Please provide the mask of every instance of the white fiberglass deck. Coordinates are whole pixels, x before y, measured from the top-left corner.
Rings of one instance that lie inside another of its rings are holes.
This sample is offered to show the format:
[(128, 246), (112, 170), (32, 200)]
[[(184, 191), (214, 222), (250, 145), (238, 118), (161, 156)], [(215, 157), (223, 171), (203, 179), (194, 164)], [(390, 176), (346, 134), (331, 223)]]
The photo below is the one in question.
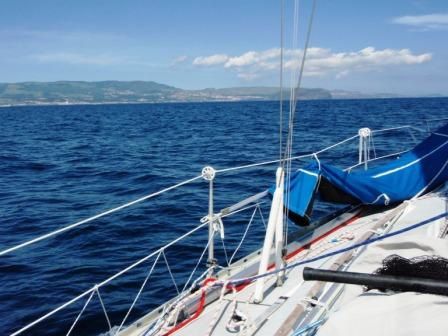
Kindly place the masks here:
[[(341, 315), (346, 305), (363, 294), (362, 287), (306, 282), (302, 280), (303, 265), (287, 270), (285, 283), (280, 287), (275, 286), (276, 275), (266, 276), (265, 297), (261, 304), (251, 303), (255, 286), (254, 282), (234, 292), (229, 291), (219, 299), (221, 288), (216, 288), (213, 295), (207, 290), (207, 298), (215, 300), (201, 309), (201, 289), (193, 294), (192, 308), (194, 312), (180, 326), (166, 325), (157, 333), (161, 335), (173, 334), (178, 335), (289, 335), (299, 328), (320, 320), (329, 308), (327, 325), (332, 325), (331, 330), (335, 330), (332, 319), (333, 310), (341, 310), (335, 316), (344, 319)], [(447, 212), (447, 199), (441, 194), (430, 194), (421, 198), (406, 202), (397, 207), (378, 212), (361, 208), (352, 210), (339, 216), (318, 228), (307, 238), (291, 242), (288, 247), (288, 264), (311, 258), (352, 245), (376, 235), (394, 231)], [(386, 256), (397, 253), (406, 257), (440, 253), (443, 257), (448, 257), (448, 245), (446, 240), (441, 239), (446, 232), (446, 222), (444, 217), (412, 231), (374, 243), (366, 247), (361, 247), (354, 251), (348, 252), (310, 263), (305, 266), (327, 269), (339, 269), (372, 272), (381, 266), (381, 262)], [(236, 262), (231, 269), (222, 271), (219, 275), (219, 280), (251, 276), (257, 271), (260, 253), (255, 252), (244, 262)], [(123, 331), (122, 335), (145, 335), (149, 324), (155, 321), (158, 314), (152, 313)], [(229, 321), (235, 310), (235, 303), (239, 315), (247, 319), (240, 326), (240, 330), (236, 332), (229, 329)], [(448, 313), (448, 298), (435, 295), (437, 301), (444, 302), (440, 306), (444, 315)], [(386, 248), (374, 258), (369, 251), (376, 251), (385, 244), (393, 249)], [(435, 297), (431, 295), (403, 293), (395, 295), (415, 296), (419, 298)], [(435, 244), (433, 249), (421, 242), (429, 239)], [(331, 335), (324, 323), (321, 330), (322, 335)], [(381, 327), (379, 334), (387, 334), (387, 328)], [(342, 336), (346, 330), (344, 325), (339, 326)], [(363, 308), (367, 308), (372, 299), (367, 299)], [(431, 335), (438, 335), (436, 323), (433, 322), (435, 332)], [(396, 331), (393, 327), (388, 334), (397, 335)], [(205, 288), (213, 288), (211, 284)]]

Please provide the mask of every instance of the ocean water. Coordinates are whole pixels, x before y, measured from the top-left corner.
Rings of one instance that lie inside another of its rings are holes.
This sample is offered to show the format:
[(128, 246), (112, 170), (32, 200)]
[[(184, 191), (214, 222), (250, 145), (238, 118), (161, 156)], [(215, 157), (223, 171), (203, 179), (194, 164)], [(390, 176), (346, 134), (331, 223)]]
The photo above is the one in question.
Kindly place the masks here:
[[(0, 250), (4, 249), (200, 174), (202, 167), (210, 165), (218, 169), (278, 158), (278, 102), (237, 102), (233, 103), (210, 103), (21, 107), (0, 108)], [(0, 258), (0, 335), (7, 335), (81, 293), (198, 225), (208, 208), (208, 183), (201, 180), (178, 189)], [(426, 127), (424, 120), (448, 117), (448, 98), (423, 99), (330, 100), (300, 102), (295, 125), (294, 154), (308, 153), (355, 134), (359, 128), (368, 126), (374, 129), (408, 124)], [(221, 209), (270, 186), (274, 180), (276, 164), (255, 169), (218, 174), (215, 181), (215, 209)], [(153, 258), (100, 289), (103, 300), (113, 325), (119, 325), (153, 262)], [(167, 250), (166, 256), (179, 287), (185, 282), (207, 243), (207, 230), (203, 229)], [(129, 318), (129, 323), (176, 294), (163, 259), (159, 259), (153, 274)], [(27, 331), (23, 335), (58, 335), (66, 333), (85, 303), (83, 298)], [(107, 323), (96, 295), (87, 307), (72, 335), (97, 335), (107, 330)], [(377, 156), (406, 149), (425, 134), (403, 130), (374, 137)], [(225, 220), (225, 246), (230, 257), (245, 229), (253, 209), (249, 209)], [(343, 166), (357, 163), (357, 144), (355, 140), (320, 157)], [(262, 218), (257, 214), (237, 258), (261, 246), (264, 230)], [(221, 266), (226, 263), (221, 241), (216, 239), (216, 252)], [(317, 218), (328, 209), (328, 205), (321, 204), (314, 213)], [(267, 219), (268, 205), (268, 201), (260, 206)], [(197, 274), (205, 269), (202, 261)]]

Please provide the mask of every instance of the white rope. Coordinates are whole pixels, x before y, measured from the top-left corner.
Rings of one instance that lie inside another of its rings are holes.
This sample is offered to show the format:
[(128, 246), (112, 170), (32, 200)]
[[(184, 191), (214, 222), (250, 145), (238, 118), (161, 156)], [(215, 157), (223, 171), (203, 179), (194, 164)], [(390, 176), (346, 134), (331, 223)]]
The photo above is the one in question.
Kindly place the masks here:
[[(237, 296), (237, 292), (234, 285), (233, 287), (232, 285), (232, 291), (233, 297), (232, 302), (233, 308), (228, 320), (226, 324), (226, 330), (229, 332), (234, 333), (243, 331), (248, 328), (247, 327), (249, 319), (248, 315), (244, 314), (241, 310), (238, 310), (237, 305), (238, 307)], [(234, 317), (238, 317), (235, 320)]]
[(173, 275), (167, 259), (166, 256), (164, 249), (162, 252), (161, 251), (163, 257), (169, 273), (175, 287), (176, 291), (179, 296), (180, 293), (178, 287)]
[(183, 291), (173, 302), (168, 305), (164, 305), (163, 312), (159, 316), (158, 320), (151, 326), (150, 325), (142, 335), (151, 335), (155, 334), (155, 330), (165, 330), (165, 332), (161, 332), (162, 336), (169, 328), (170, 321), (173, 321), (173, 317), (175, 309), (177, 309), (178, 305), (184, 305), (184, 301), (188, 299), (190, 296), (193, 288), (196, 288), (197, 283), (203, 279), (203, 278), (209, 274), (210, 268), (206, 269), (193, 283), (187, 291)]
[[(312, 298), (306, 297), (304, 298), (302, 298), (301, 301), (306, 302), (304, 303), (310, 304), (314, 306), (319, 306), (323, 308), (326, 315), (329, 311), (329, 308), (327, 304), (325, 303)], [(307, 307), (304, 306), (305, 310)]]
[(255, 215), (257, 211), (258, 207), (256, 207), (253, 212), (248, 224), (238, 246), (237, 247), (234, 251), (230, 259), (229, 264), (229, 266), (232, 262), (236, 254), (244, 241), (250, 227), (253, 221)]
[(183, 303), (179, 303), (175, 308), (174, 318), (172, 318), (168, 321), (172, 321), (173, 324), (174, 322), (174, 326), (176, 325), (178, 320), (179, 320), (179, 315), (182, 310), (183, 309), (185, 308), (185, 304)]
[(67, 226), (33, 239), (15, 246), (7, 249), (0, 252), (0, 256), (4, 255), (19, 249), (43, 240), (51, 237), (74, 228), (110, 214), (144, 201), (176, 188), (192, 182), (203, 177), (201, 176), (197, 176), (161, 190), (151, 194), (147, 195), (135, 200), (117, 207), (88, 218)]
[(137, 294), (130, 307), (122, 321), (115, 334), (115, 335), (119, 335), (118, 334), (126, 321), (135, 305), (148, 281), (160, 257), (160, 256), (163, 252), (162, 250), (157, 256), (155, 260), (150, 269), (150, 270), (142, 284)]
[(137, 336), (146, 336), (155, 335), (157, 329), (159, 331), (163, 323), (164, 317), (165, 319), (165, 314), (167, 314), (167, 309), (168, 305), (164, 304), (163, 309), (157, 320), (149, 324), (146, 329)]
[(112, 328), (112, 326), (106, 309), (103, 301), (99, 291), (99, 289), (97, 286), (96, 291), (96, 292), (103, 310), (107, 323), (109, 327), (109, 332)]
[(223, 300), (224, 296), (227, 291), (227, 287), (228, 281), (225, 281), (221, 289), (220, 297), (219, 298), (217, 304), (216, 302), (216, 307), (217, 307), (209, 325), (209, 327), (205, 335), (208, 336), (212, 335), (213, 332), (216, 327), (218, 320), (219, 314), (222, 308)]
[(177, 323), (180, 311), (185, 307), (185, 300), (188, 298), (186, 297), (182, 300), (178, 302), (177, 302), (173, 309), (169, 312), (164, 322), (160, 327), (161, 331), (160, 335), (165, 335), (169, 330), (171, 328), (171, 324), (174, 328), (176, 324)]
[[(158, 334), (164, 335), (168, 332), (171, 327), (176, 326), (178, 318), (178, 315), (182, 308), (184, 308), (186, 302), (196, 296), (205, 292), (212, 285), (207, 284), (201, 288), (201, 290), (196, 291), (192, 293), (192, 289), (195, 288), (198, 282), (210, 272), (210, 267), (199, 277), (195, 280), (188, 291), (183, 291), (181, 296), (170, 305), (168, 309), (165, 310), (170, 312), (166, 317), (163, 315), (164, 322), (162, 322), (160, 328), (161, 332)], [(149, 333), (144, 334), (148, 335)], [(160, 324), (159, 322), (156, 323)]]
[(89, 297), (86, 301), (82, 309), (71, 326), (69, 330), (66, 335), (67, 336), (69, 336), (72, 331), (77, 323), (84, 312), (86, 308), (90, 302), (92, 298), (95, 293), (96, 292), (92, 292)]

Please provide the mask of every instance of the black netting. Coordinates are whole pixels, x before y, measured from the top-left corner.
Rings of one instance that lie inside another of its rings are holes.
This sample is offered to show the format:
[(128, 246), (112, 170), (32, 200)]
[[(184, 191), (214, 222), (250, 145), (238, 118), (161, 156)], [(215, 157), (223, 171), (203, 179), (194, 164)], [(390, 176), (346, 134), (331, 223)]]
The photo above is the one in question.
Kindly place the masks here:
[[(404, 292), (408, 291), (444, 295), (448, 296), (448, 288), (446, 285), (448, 282), (448, 259), (438, 256), (431, 255), (414, 257), (409, 259), (396, 255), (390, 255), (382, 261), (382, 266), (373, 273), (379, 275), (403, 277), (395, 283), (379, 283), (367, 285), (367, 290), (376, 289), (382, 291), (390, 290), (400, 292)], [(439, 286), (437, 283), (421, 283), (417, 284), (412, 278), (419, 278), (423, 281), (427, 281), (438, 280)], [(445, 284), (439, 285), (445, 280)]]
[(431, 255), (414, 257), (409, 259), (396, 255), (390, 255), (383, 260), (382, 267), (378, 269), (373, 273), (383, 275), (403, 276), (423, 278), (437, 280), (448, 281), (448, 259), (439, 256)]

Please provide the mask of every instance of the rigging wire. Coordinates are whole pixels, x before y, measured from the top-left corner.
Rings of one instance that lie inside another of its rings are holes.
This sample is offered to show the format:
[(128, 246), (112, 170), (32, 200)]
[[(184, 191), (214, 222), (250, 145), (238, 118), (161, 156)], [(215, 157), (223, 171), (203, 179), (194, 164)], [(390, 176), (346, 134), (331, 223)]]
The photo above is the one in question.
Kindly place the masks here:
[(305, 44), (302, 60), (301, 62), (299, 75), (297, 80), (297, 84), (295, 88), (295, 99), (291, 103), (293, 104), (292, 109), (292, 119), (290, 123), (291, 133), (291, 140), (290, 145), (292, 148), (293, 123), (297, 105), (298, 98), (298, 93), (300, 89), (304, 71), (304, 67), (309, 47), (309, 44), (311, 36), (312, 26), (313, 24), (317, 1), (313, 0), (312, 6), (307, 32)]
[(279, 159), (282, 160), (283, 134), (283, 68), (284, 46), (284, 0), (280, 0), (280, 12), (281, 16), (280, 23), (280, 90), (279, 123)]
[[(285, 176), (284, 182), (285, 184), (285, 190), (286, 198), (284, 195), (284, 205), (289, 203), (289, 185), (287, 177), (288, 175), (289, 177), (288, 168), (285, 169), (285, 163), (287, 166), (286, 158), (291, 156), (288, 152), (289, 128), (289, 124), (291, 120), (292, 109), (291, 101), (295, 100), (294, 95), (294, 89), (293, 91), (296, 75), (295, 69), (291, 72), (290, 87), (290, 91), (288, 123), (288, 134), (287, 141), (284, 152), (284, 156), (281, 162), (281, 166)], [(292, 50), (296, 50), (298, 42), (298, 28), (299, 6), (299, 0), (294, 0), (293, 23), (293, 29)], [(286, 211), (283, 216), (283, 238), (284, 246), (287, 245), (288, 220)], [(285, 206), (283, 210), (284, 212)]]
[[(295, 90), (294, 90), (296, 79), (296, 70), (294, 69), (291, 74), (290, 85), (289, 115), (287, 141), (282, 164), (282, 168), (284, 172), (285, 176), (285, 191), (286, 196), (284, 200), (284, 204), (289, 204), (290, 195), (289, 192), (290, 181), (289, 176), (290, 174), (288, 162), (285, 162), (286, 158), (290, 159), (289, 147), (288, 145), (289, 141), (290, 125), (292, 117), (292, 106), (291, 102), (295, 100)], [(298, 50), (298, 35), (299, 30), (298, 26), (299, 12), (299, 0), (295, 0), (294, 4), (294, 8), (293, 29), (292, 50)], [(288, 229), (288, 213), (287, 211), (283, 217), (284, 225), (284, 244), (287, 245), (287, 235), (286, 233)], [(285, 164), (286, 166), (286, 172), (285, 169)]]
[[(284, 0), (280, 0), (280, 12), (281, 16), (280, 25), (280, 103), (279, 140), (280, 142), (279, 155), (280, 163), (282, 159), (283, 144), (282, 139), (283, 141), (283, 78), (284, 46)], [(283, 218), (283, 240), (284, 244), (287, 244), (287, 239), (288, 223), (287, 219)], [(283, 209), (280, 210), (283, 211)]]
[[(287, 149), (285, 153), (284, 160), (287, 165), (287, 171), (289, 172), (291, 168), (291, 162), (286, 160), (292, 156), (292, 152), (294, 129), (294, 123), (298, 100), (298, 96), (301, 86), (306, 58), (309, 47), (310, 40), (313, 21), (314, 16), (316, 7), (316, 0), (313, 0), (312, 8), (309, 21), (303, 54), (299, 71), (297, 78), (293, 77), (297, 82), (296, 86), (291, 88), (292, 94), (291, 93), (292, 98), (290, 102), (290, 114), (288, 136), (287, 145), (286, 143)], [(298, 19), (298, 0), (296, 0), (297, 6), (295, 20)], [(294, 24), (298, 26), (298, 23)]]
[[(282, 166), (286, 176), (286, 183), (285, 188), (286, 200), (285, 204), (288, 205), (290, 198), (290, 192), (289, 192), (291, 181), (292, 161), (291, 159), (292, 155), (294, 128), (294, 121), (297, 107), (298, 95), (301, 86), (304, 70), (305, 63), (309, 46), (313, 21), (316, 9), (316, 0), (313, 0), (312, 7), (307, 30), (304, 48), (298, 75), (294, 71), (291, 77), (291, 81), (292, 83), (296, 82), (296, 85), (291, 85), (291, 94), (289, 115), (288, 136)], [(296, 0), (294, 7), (294, 23), (293, 50), (296, 50), (298, 38), (298, 27), (299, 5), (299, 0)], [(285, 226), (287, 232), (288, 226), (288, 209), (286, 206), (286, 216), (284, 216)]]

